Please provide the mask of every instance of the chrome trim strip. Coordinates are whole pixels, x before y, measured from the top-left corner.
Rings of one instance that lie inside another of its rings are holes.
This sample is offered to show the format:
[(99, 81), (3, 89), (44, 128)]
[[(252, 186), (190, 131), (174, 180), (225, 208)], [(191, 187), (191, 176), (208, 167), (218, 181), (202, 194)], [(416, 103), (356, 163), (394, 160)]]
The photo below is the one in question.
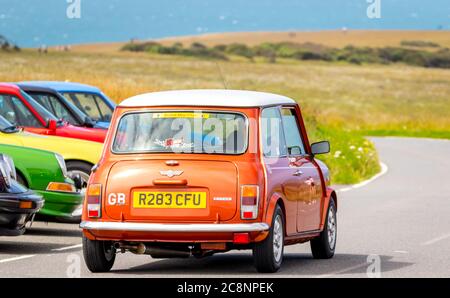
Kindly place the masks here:
[(93, 230), (116, 231), (154, 232), (250, 232), (265, 231), (269, 230), (269, 225), (265, 223), (232, 224), (167, 224), (145, 223), (121, 222), (82, 221), (80, 224), (80, 229)]

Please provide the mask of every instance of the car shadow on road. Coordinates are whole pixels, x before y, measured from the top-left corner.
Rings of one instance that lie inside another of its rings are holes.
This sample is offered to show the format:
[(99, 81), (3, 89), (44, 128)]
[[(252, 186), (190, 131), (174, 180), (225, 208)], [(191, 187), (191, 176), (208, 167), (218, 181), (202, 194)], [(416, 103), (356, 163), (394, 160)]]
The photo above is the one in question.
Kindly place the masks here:
[[(230, 254), (216, 255), (202, 259), (188, 258), (190, 259), (170, 259), (154, 260), (153, 262), (123, 270), (113, 270), (112, 273), (129, 274), (156, 275), (207, 275), (211, 274), (228, 275), (233, 275), (240, 274), (249, 275), (258, 274), (253, 266), (253, 260), (251, 254), (236, 254)], [(367, 261), (368, 255), (356, 254), (337, 254), (334, 258), (326, 260), (314, 260), (310, 254), (294, 253), (286, 253), (281, 270), (275, 274), (283, 276), (322, 276), (326, 277), (331, 276), (344, 276), (347, 274), (365, 274), (372, 263)], [(380, 255), (381, 272), (387, 272), (400, 269), (404, 267), (413, 265), (413, 263), (394, 261), (392, 256)]]
[(35, 228), (31, 227), (33, 228), (28, 228), (25, 233), (26, 236), (45, 236), (66, 237), (74, 237), (81, 238), (82, 234), (81, 230), (58, 229), (48, 228)]
[(71, 227), (52, 228), (44, 226), (35, 226), (27, 229), (24, 235), (17, 237), (0, 237), (0, 256), (4, 254), (22, 255), (35, 254), (50, 254), (63, 253), (63, 251), (53, 250), (63, 247), (73, 245), (81, 242), (81, 231), (77, 229), (71, 229)]
[(56, 251), (52, 251), (53, 249), (57, 249), (65, 245), (60, 243), (51, 243), (45, 242), (39, 243), (28, 241), (30, 242), (23, 241), (19, 242), (7, 241), (0, 241), (0, 256), (6, 254), (17, 255), (19, 256), (24, 255), (28, 255), (33, 254), (31, 255), (44, 254), (50, 254), (57, 253)]

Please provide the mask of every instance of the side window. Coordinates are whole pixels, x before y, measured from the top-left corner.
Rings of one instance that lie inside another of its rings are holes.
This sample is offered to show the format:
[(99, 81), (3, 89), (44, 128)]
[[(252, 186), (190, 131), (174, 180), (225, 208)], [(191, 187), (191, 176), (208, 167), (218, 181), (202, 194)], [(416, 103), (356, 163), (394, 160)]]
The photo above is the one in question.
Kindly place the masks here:
[(50, 102), (52, 107), (53, 114), (59, 118), (64, 120), (72, 124), (77, 124), (77, 122), (73, 116), (71, 115), (69, 110), (55, 97), (51, 95), (47, 95), (49, 96), (46, 96)]
[(278, 107), (274, 107), (270, 108), (266, 108), (262, 111), (261, 118), (261, 135), (264, 155), (268, 157), (276, 157), (283, 156), (287, 155), (287, 151), (282, 129), (281, 116)]
[(30, 93), (31, 96), (41, 105), (59, 119), (63, 119), (68, 122), (74, 125), (80, 125), (80, 123), (73, 117), (68, 108), (61, 103), (58, 98), (50, 94), (46, 94)]
[(42, 126), (31, 112), (23, 103), (20, 99), (14, 96), (8, 95), (0, 95), (0, 115), (2, 116), (10, 122), (16, 125), (22, 126), (35, 127), (40, 127)]
[(90, 94), (78, 93), (64, 93), (63, 96), (65, 97), (86, 114), (92, 119), (96, 121), (100, 121), (102, 120), (102, 116), (100, 113), (99, 109), (95, 100), (95, 96)]
[(102, 115), (102, 119), (101, 120), (105, 122), (110, 122), (112, 117), (112, 111), (110, 107), (98, 96), (96, 96), (96, 99), (97, 103)]
[(44, 95), (29, 93), (27, 93), (31, 96), (40, 104), (44, 107), (49, 111), (53, 113), (54, 112), (51, 105), (48, 97)]
[(282, 110), (283, 129), (289, 154), (294, 155), (302, 155), (306, 153), (298, 124), (296, 112), (294, 108), (283, 107)]

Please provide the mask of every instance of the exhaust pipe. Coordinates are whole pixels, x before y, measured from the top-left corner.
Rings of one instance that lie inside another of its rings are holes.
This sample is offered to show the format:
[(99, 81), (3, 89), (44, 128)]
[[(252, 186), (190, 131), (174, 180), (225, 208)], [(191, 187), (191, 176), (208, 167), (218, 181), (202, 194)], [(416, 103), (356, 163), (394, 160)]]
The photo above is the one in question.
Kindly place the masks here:
[(146, 247), (145, 244), (141, 243), (140, 243), (137, 245), (130, 245), (120, 242), (116, 242), (115, 244), (114, 242), (114, 247), (116, 250), (120, 250), (123, 254), (125, 251), (129, 251), (136, 254), (145, 254)]
[(144, 254), (149, 255), (153, 258), (187, 258), (191, 256), (191, 251), (176, 250), (168, 248), (156, 247), (148, 246), (143, 243), (140, 243), (136, 245), (131, 245), (119, 242), (114, 243), (114, 248), (121, 251), (123, 254), (125, 251), (129, 251), (135, 254), (140, 254), (140, 255)]

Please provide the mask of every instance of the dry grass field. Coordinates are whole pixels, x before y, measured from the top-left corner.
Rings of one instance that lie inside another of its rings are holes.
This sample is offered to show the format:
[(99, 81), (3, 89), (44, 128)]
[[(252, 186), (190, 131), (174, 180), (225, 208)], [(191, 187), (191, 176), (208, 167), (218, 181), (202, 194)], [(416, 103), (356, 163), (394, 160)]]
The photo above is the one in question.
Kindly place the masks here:
[[(224, 88), (219, 66), (229, 88), (265, 91), (283, 94), (296, 99), (303, 108), (309, 130), (313, 140), (330, 139), (332, 146), (332, 153), (322, 158), (330, 165), (335, 183), (353, 183), (371, 176), (379, 170), (377, 155), (371, 142), (365, 140), (364, 135), (394, 135), (450, 138), (450, 70), (430, 69), (397, 64), (391, 65), (354, 65), (341, 62), (330, 63), (279, 59), (276, 65), (257, 60), (253, 62), (238, 58), (223, 62), (184, 57), (142, 53), (120, 52), (109, 47), (91, 45), (84, 48), (74, 47), (71, 52), (52, 52), (40, 55), (36, 50), (24, 50), (18, 53), (0, 53), (0, 81), (9, 82), (28, 80), (56, 80), (80, 82), (98, 86), (117, 102), (136, 94), (160, 90), (202, 88)], [(443, 43), (445, 39), (440, 31), (420, 39)], [(403, 36), (396, 39), (418, 39), (418, 36)]]

